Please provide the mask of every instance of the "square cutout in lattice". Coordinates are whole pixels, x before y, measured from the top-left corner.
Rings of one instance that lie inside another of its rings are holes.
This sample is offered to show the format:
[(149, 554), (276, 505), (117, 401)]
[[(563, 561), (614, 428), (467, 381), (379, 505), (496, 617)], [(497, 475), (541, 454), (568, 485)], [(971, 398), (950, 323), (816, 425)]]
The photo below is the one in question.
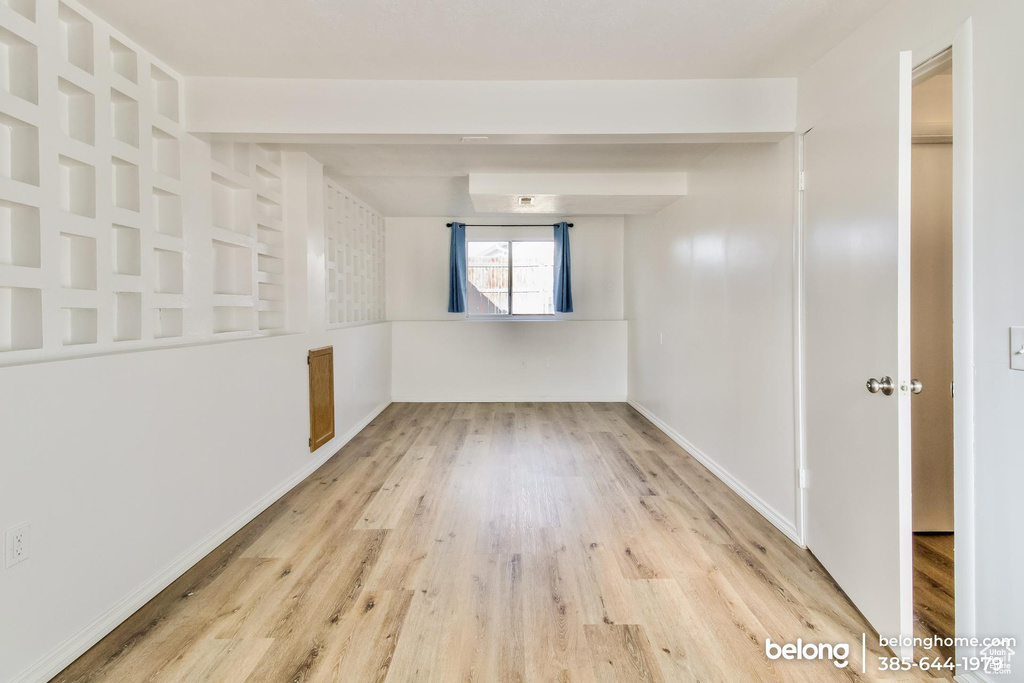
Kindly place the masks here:
[(215, 306), (213, 309), (213, 329), (214, 333), (222, 333), (252, 331), (253, 311), (251, 307), (226, 306)]
[(36, 20), (36, 0), (0, 0), (0, 4), (5, 5), (10, 9), (23, 17), (29, 21), (34, 23)]
[(176, 80), (154, 64), (151, 68), (151, 83), (154, 107), (157, 113), (174, 122), (179, 122), (179, 105), (178, 84)]
[(58, 160), (59, 195), (60, 207), (66, 212), (89, 218), (96, 218), (96, 172), (93, 166), (67, 156), (61, 155)]
[(163, 308), (154, 310), (154, 338), (159, 339), (163, 339), (179, 337), (183, 336), (183, 310), (179, 308)]
[(62, 308), (63, 322), (63, 345), (68, 346), (97, 343), (97, 325), (98, 317), (96, 308)]
[(110, 43), (111, 66), (114, 73), (126, 79), (134, 84), (138, 84), (138, 58), (136, 52), (115, 38), (111, 36)]
[(74, 139), (89, 145), (95, 145), (96, 108), (95, 97), (92, 93), (63, 78), (58, 78), (59, 105), (58, 114), (61, 131), (66, 135)]
[(220, 228), (251, 236), (253, 228), (251, 224), (252, 212), (252, 191), (218, 174), (212, 174), (212, 221), (214, 226)]
[(43, 348), (42, 328), (42, 303), (41, 290), (32, 288), (8, 287), (0, 286), (0, 351), (17, 351)]
[(137, 165), (114, 156), (111, 161), (112, 167), (112, 199), (115, 206), (122, 209), (136, 212), (140, 211), (140, 171)]
[(213, 251), (213, 290), (215, 294), (242, 295), (252, 294), (253, 280), (253, 273), (252, 252), (250, 248), (213, 239), (212, 245)]
[(0, 264), (36, 268), (40, 267), (40, 220), (38, 208), (10, 201), (0, 200)]
[(5, 28), (0, 27), (0, 68), (2, 85), (8, 93), (34, 104), (38, 104), (38, 54), (36, 46)]
[(62, 287), (70, 289), (95, 290), (97, 286), (97, 265), (96, 242), (95, 238), (69, 233), (61, 233), (60, 238), (61, 246), (60, 259), (61, 269), (60, 273)]
[(36, 186), (39, 186), (39, 132), (35, 126), (8, 115), (0, 113), (0, 175), (12, 180)]
[(183, 293), (183, 262), (181, 253), (162, 249), (154, 249), (154, 255), (153, 260), (154, 264), (153, 285), (154, 291), (158, 293), (179, 294)]
[(113, 238), (112, 242), (114, 271), (116, 274), (137, 276), (141, 275), (141, 233), (139, 229), (121, 225), (112, 225)]
[(115, 139), (134, 147), (139, 147), (139, 123), (140, 117), (138, 101), (116, 89), (111, 89), (111, 108), (112, 134)]
[(152, 127), (152, 146), (154, 170), (158, 173), (173, 179), (180, 179), (180, 144), (177, 138), (157, 127)]
[(93, 33), (93, 24), (61, 1), (58, 9), (59, 29), (59, 41), (62, 57), (71, 64), (90, 74), (94, 74)]
[(141, 339), (142, 333), (142, 295), (137, 292), (115, 292), (114, 323), (114, 341), (133, 341)]
[(182, 201), (180, 196), (160, 188), (153, 188), (153, 206), (156, 231), (163, 234), (175, 237), (183, 237)]

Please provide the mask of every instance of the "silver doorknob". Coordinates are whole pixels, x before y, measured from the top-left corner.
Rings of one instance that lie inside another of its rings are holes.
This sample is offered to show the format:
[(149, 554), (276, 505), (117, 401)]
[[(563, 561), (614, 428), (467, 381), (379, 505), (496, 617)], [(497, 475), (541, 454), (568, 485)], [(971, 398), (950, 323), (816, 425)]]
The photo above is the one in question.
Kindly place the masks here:
[(876, 393), (880, 392), (887, 396), (894, 394), (895, 386), (891, 377), (884, 376), (879, 379), (871, 378), (866, 383), (867, 390), (871, 393)]
[(911, 393), (916, 394), (920, 394), (923, 390), (923, 386), (920, 380), (912, 379), (910, 382), (910, 389)]

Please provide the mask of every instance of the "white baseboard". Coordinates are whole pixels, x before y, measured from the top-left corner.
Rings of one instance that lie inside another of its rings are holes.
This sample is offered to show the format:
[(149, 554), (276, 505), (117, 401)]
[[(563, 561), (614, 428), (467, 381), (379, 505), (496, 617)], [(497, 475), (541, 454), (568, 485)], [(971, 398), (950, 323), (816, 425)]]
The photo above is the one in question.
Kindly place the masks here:
[(364, 419), (343, 435), (332, 440), (319, 449), (316, 458), (291, 477), (270, 491), (220, 528), (184, 552), (156, 575), (114, 605), (89, 624), (13, 679), (12, 683), (32, 683), (47, 681), (61, 671), (221, 544), (287, 493), (321, 466), (363, 429), (392, 402), (388, 399), (372, 410)]
[(796, 527), (753, 492), (737, 480), (713, 459), (694, 445), (646, 408), (632, 399), (626, 399), (628, 403), (702, 464), (791, 540), (802, 548), (806, 547), (802, 541)]
[(958, 683), (994, 683), (994, 679), (980, 672), (966, 672), (954, 676), (954, 680)]
[(477, 397), (445, 397), (431, 396), (427, 397), (419, 396), (393, 396), (392, 401), (396, 403), (538, 403), (621, 403), (626, 402), (625, 397), (553, 397), (549, 396), (543, 397), (493, 397), (489, 396)]

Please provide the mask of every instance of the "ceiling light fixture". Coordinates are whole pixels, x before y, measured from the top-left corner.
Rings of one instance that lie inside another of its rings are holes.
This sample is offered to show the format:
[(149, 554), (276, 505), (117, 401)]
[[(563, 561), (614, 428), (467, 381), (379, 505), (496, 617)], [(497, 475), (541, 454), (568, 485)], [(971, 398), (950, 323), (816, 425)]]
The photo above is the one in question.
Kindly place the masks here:
[(534, 201), (534, 197), (530, 196), (520, 196), (518, 199), (518, 204), (521, 206), (532, 206)]

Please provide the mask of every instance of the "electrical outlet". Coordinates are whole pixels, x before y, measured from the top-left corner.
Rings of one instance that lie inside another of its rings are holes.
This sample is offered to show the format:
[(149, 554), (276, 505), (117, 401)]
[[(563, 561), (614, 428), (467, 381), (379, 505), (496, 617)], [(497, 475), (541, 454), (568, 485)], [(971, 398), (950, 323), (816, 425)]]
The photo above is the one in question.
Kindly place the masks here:
[(5, 558), (5, 567), (9, 568), (29, 558), (30, 554), (30, 533), (31, 527), (29, 523), (24, 523), (16, 527), (7, 530), (5, 536), (5, 545), (6, 549)]
[(527, 361), (525, 360), (521, 360), (520, 363), (520, 368), (522, 369), (526, 369), (527, 367)]

